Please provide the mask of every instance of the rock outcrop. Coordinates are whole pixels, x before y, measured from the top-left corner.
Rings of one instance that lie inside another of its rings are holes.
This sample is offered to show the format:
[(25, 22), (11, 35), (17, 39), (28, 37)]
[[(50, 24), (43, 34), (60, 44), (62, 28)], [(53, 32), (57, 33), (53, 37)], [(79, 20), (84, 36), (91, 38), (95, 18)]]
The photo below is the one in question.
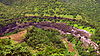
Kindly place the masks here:
[(9, 39), (13, 40), (17, 42), (21, 42), (24, 38), (24, 37), (27, 32), (27, 30), (23, 30), (25, 31), (18, 32), (18, 33), (7, 36), (0, 37), (0, 39), (11, 38)]

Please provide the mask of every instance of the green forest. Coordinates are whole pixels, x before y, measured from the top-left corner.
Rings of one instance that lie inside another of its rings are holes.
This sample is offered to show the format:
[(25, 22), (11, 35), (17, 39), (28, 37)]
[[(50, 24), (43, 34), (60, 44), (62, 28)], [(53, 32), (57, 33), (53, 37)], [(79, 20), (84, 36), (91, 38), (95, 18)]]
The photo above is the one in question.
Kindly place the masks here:
[(100, 0), (0, 0), (0, 56), (99, 56), (100, 54)]

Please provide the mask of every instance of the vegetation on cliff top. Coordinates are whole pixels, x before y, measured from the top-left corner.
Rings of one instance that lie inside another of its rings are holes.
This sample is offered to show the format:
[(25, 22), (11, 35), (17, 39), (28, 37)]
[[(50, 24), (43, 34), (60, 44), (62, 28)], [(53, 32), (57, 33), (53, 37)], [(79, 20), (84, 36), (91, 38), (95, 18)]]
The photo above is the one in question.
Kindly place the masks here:
[[(16, 21), (17, 20), (12, 20), (6, 21), (4, 20), (11, 19), (27, 16), (33, 16), (33, 15), (42, 17), (45, 16), (49, 16), (66, 17), (79, 20), (79, 22), (68, 21), (62, 20), (57, 19), (57, 20), (42, 19), (36, 18), (29, 18), (32, 19), (32, 22), (49, 21), (56, 22), (60, 22), (67, 23), (72, 26), (77, 27), (77, 28), (86, 30), (93, 34), (93, 37), (92, 35), (91, 39), (98, 44), (100, 44), (100, 25), (100, 9), (99, 7), (100, 3), (97, 2), (97, 0), (3, 0), (1, 1), (0, 2), (0, 28), (10, 23), (12, 23)], [(15, 42), (9, 39), (0, 39), (0, 55), (3, 56), (9, 56), (7, 55), (13, 56), (17, 55), (16, 56), (20, 55), (20, 56), (24, 55), (29, 56), (62, 56), (72, 56), (76, 53), (72, 52), (73, 53), (68, 52), (68, 49), (60, 39), (62, 37), (63, 37), (60, 33), (54, 30), (44, 30), (33, 27), (28, 29), (28, 34), (26, 36), (27, 40), (25, 42), (17, 44), (13, 43)], [(83, 45), (82, 44), (79, 40), (74, 38), (72, 35), (66, 35), (66, 36), (71, 43), (75, 44), (75, 46), (74, 48), (78, 51), (79, 55), (80, 56), (95, 56), (96, 54), (92, 48), (91, 47), (89, 48), (79, 47)], [(30, 19), (28, 18), (22, 18), (19, 20), (17, 21), (24, 22), (30, 22), (26, 19)], [(10, 35), (15, 33), (17, 32), (12, 32), (5, 35)], [(83, 21), (85, 22), (85, 23), (80, 22)], [(87, 23), (87, 25), (85, 24), (86, 23)]]

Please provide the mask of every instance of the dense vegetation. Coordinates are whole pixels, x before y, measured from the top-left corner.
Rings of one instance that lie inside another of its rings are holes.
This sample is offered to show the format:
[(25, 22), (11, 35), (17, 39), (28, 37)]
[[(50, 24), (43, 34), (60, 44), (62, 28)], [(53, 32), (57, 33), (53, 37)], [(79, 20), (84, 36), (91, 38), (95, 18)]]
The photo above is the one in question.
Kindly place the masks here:
[[(22, 23), (23, 22), (36, 22), (47, 21), (56, 22), (69, 23), (67, 24), (78, 28), (81, 29), (87, 30), (89, 32), (93, 34), (91, 38), (92, 40), (98, 44), (100, 44), (100, 24), (99, 26), (100, 22), (100, 10), (99, 5), (100, 5), (98, 1), (100, 0), (3, 0), (1, 1), (0, 2), (0, 30), (3, 26), (7, 26), (6, 25), (17, 21)], [(13, 40), (7, 39), (0, 39), (0, 55), (3, 56), (36, 56), (72, 56), (76, 53), (72, 52), (73, 53), (69, 52), (68, 53), (68, 49), (66, 45), (61, 41), (61, 37), (63, 37), (63, 35), (59, 35), (61, 34), (55, 30), (45, 30), (34, 27), (30, 27), (32, 28), (27, 28), (28, 32), (26, 36), (25, 42), (20, 43), (16, 44)], [(89, 47), (90, 48), (79, 47), (83, 45), (82, 44), (79, 40), (75, 38), (71, 35), (65, 35), (71, 43), (75, 44), (75, 50), (77, 50), (79, 56), (96, 56), (96, 54), (93, 48)], [(61, 19), (63, 20), (57, 19), (40, 19), (46, 16), (56, 17), (55, 16), (57, 17), (70, 18), (78, 20), (79, 21), (72, 21)], [(19, 17), (24, 17), (27, 16), (37, 16), (42, 17), (40, 18), (22, 18)], [(16, 33), (14, 32), (5, 34), (6, 35), (10, 35)], [(20, 19), (16, 20), (14, 19), (16, 18), (20, 18)], [(12, 19), (14, 20), (9, 20), (8, 19)], [(9, 21), (5, 21), (7, 20), (8, 20)], [(30, 19), (32, 20), (29, 20)], [(67, 43), (66, 44), (67, 46)]]

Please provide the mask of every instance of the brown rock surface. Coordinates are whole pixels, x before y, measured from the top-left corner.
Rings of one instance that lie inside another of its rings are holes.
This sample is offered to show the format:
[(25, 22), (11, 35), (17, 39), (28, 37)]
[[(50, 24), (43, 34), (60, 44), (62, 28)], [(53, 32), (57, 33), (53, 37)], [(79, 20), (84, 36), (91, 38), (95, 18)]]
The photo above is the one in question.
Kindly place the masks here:
[[(66, 39), (68, 38), (62, 38), (63, 43), (67, 43), (69, 53), (70, 52), (74, 52), (77, 53), (73, 56), (78, 56), (78, 52), (73, 48), (75, 46)], [(66, 46), (66, 45), (65, 44), (65, 46)]]
[(27, 32), (27, 30), (22, 30), (24, 31), (18, 32), (18, 33), (7, 36), (0, 37), (0, 39), (11, 38), (9, 39), (13, 40), (17, 42), (21, 42), (24, 38), (24, 37)]

